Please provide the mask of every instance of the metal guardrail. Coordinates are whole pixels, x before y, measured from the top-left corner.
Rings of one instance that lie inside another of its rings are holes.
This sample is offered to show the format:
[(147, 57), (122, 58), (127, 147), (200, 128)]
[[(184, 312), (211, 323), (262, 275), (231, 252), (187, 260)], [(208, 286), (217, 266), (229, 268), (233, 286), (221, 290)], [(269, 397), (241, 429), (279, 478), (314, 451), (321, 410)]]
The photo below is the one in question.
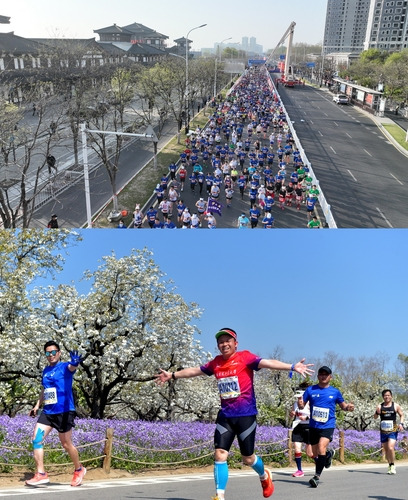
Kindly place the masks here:
[[(300, 152), (304, 163), (309, 169), (311, 177), (314, 179), (314, 182), (319, 188), (320, 193), (318, 197), (318, 200), (324, 216), (325, 218), (327, 227), (332, 228), (337, 228), (337, 225), (332, 214), (330, 205), (327, 201), (324, 195), (323, 191), (315, 174), (313, 170), (312, 165), (308, 158), (304, 149), (298, 137), (295, 129), (293, 123), (290, 118), (283, 103), (281, 101), (281, 106), (284, 111), (286, 118), (288, 124), (296, 145)], [(267, 72), (269, 80), (271, 86), (278, 95), (279, 94), (269, 73)]]

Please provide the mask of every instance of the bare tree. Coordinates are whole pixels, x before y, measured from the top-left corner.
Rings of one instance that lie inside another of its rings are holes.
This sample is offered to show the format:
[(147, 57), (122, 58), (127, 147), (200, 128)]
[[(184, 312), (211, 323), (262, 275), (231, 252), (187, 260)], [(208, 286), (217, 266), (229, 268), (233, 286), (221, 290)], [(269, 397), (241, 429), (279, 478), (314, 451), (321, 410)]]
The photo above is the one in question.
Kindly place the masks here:
[(90, 128), (96, 130), (118, 132), (118, 135), (108, 135), (96, 132), (91, 134), (89, 144), (105, 167), (109, 176), (112, 189), (113, 201), (113, 211), (117, 213), (118, 207), (116, 178), (119, 167), (119, 162), (124, 139), (120, 132), (124, 132), (127, 124), (125, 114), (126, 107), (131, 103), (134, 98), (134, 75), (129, 69), (121, 68), (117, 68), (106, 79), (106, 81), (99, 90), (98, 94), (95, 98), (95, 102), (87, 121)]
[[(23, 121), (23, 109), (16, 110), (15, 108), (5, 105), (1, 106), (0, 112), (2, 143), (0, 159), (0, 215), (3, 228), (29, 227), (35, 208), (36, 199), (41, 192), (50, 188), (50, 182), (54, 173), (47, 160), (51, 154), (51, 150), (59, 140), (58, 134), (50, 128), (50, 116), (52, 112), (54, 125), (57, 128), (62, 116), (52, 108), (52, 100), (43, 94), (43, 88), (40, 82), (30, 82), (29, 83), (29, 91), (26, 95), (27, 100), (37, 103), (36, 114), (36, 121), (30, 126)], [(24, 83), (15, 78), (15, 86)]]

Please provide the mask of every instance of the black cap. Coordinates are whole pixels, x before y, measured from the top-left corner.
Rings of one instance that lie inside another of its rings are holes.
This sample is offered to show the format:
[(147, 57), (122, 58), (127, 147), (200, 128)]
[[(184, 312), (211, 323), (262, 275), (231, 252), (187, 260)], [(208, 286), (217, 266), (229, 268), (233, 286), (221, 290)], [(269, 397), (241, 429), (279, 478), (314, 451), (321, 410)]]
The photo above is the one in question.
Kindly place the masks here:
[(323, 366), (319, 368), (318, 373), (319, 374), (323, 372), (324, 372), (330, 375), (332, 374), (332, 370), (327, 366)]
[(53, 218), (57, 218), (57, 215), (56, 214), (52, 214), (51, 218), (52, 217)]

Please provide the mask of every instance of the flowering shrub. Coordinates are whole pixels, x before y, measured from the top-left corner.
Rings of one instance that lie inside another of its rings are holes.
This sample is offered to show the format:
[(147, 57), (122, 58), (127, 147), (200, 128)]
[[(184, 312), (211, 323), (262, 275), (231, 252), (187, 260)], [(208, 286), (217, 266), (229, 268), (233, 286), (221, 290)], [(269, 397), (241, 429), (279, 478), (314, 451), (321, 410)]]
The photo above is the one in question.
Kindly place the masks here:
[[(133, 470), (143, 469), (153, 466), (173, 465), (174, 461), (186, 466), (210, 465), (212, 461), (214, 424), (197, 422), (191, 423), (182, 423), (111, 420), (77, 419), (73, 435), (73, 443), (79, 447), (81, 459), (86, 460), (103, 455), (107, 428), (113, 428), (114, 434), (112, 467)], [(31, 448), (31, 441), (35, 420), (24, 416), (14, 417), (0, 416), (0, 462), (4, 464), (22, 464), (31, 469), (34, 465)], [(272, 463), (276, 466), (287, 466), (289, 461), (287, 446), (288, 429), (281, 427), (259, 426), (257, 432), (256, 452), (265, 458), (265, 463)], [(360, 431), (345, 431), (345, 457), (347, 461), (377, 460), (381, 459), (378, 431)], [(47, 464), (67, 462), (67, 457), (60, 444), (57, 432), (53, 431), (46, 439), (45, 447), (46, 453), (45, 460)], [(235, 442), (228, 461), (234, 466), (241, 466), (240, 452)], [(332, 446), (339, 449), (339, 431), (335, 430)], [(399, 440), (396, 447), (397, 457), (401, 458), (403, 450)], [(101, 459), (96, 459), (88, 463), (94, 466), (101, 466)]]

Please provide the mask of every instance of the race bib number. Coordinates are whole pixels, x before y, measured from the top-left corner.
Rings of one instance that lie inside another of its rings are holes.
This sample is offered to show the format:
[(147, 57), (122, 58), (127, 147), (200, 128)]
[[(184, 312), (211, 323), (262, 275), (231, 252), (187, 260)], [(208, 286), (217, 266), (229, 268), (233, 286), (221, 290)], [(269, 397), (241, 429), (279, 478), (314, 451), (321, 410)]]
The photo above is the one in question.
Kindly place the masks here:
[(58, 401), (57, 397), (57, 393), (56, 388), (48, 388), (44, 390), (44, 405), (56, 404)]
[(315, 407), (313, 409), (312, 418), (314, 421), (324, 423), (328, 421), (329, 417), (329, 409), (325, 408)]
[(238, 377), (235, 376), (231, 377), (226, 377), (218, 380), (218, 386), (219, 392), (221, 399), (230, 399), (239, 397), (241, 393), (238, 380)]
[(382, 422), (381, 420), (380, 427), (381, 431), (386, 432), (390, 432), (394, 431), (394, 422), (391, 420), (383, 420)]

